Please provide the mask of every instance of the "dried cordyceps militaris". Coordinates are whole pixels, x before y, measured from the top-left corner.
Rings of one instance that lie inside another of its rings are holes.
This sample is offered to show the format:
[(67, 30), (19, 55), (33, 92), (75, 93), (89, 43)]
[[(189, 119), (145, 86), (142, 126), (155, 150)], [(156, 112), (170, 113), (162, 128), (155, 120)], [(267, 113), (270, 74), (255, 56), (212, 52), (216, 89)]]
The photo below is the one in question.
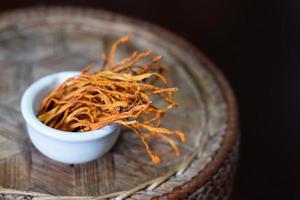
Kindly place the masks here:
[[(168, 143), (179, 156), (179, 150), (175, 142), (168, 136), (173, 135), (178, 136), (183, 143), (186, 139), (185, 135), (179, 131), (173, 131), (160, 127), (161, 121), (164, 117), (164, 113), (176, 105), (173, 95), (178, 89), (174, 87), (169, 88), (165, 87), (159, 87), (156, 83), (161, 80), (164, 86), (168, 81), (162, 74), (166, 67), (158, 63), (161, 59), (161, 56), (154, 57), (150, 63), (143, 65), (138, 64), (139, 60), (150, 55), (151, 51), (141, 52), (143, 53), (134, 52), (128, 57), (123, 59), (119, 62), (115, 62), (115, 53), (118, 45), (128, 41), (128, 35), (114, 43), (108, 55), (103, 57), (104, 61), (101, 69), (97, 72), (89, 72), (93, 65), (87, 66), (78, 76), (70, 78), (63, 83), (57, 88), (47, 97), (43, 101), (38, 114), (38, 119), (45, 124), (56, 129), (75, 132), (77, 131), (81, 132), (93, 130), (101, 128), (112, 123), (118, 123), (131, 129), (139, 136), (152, 160), (155, 163), (160, 163), (160, 158), (151, 149), (148, 144), (147, 139), (154, 138), (158, 138)], [(152, 101), (154, 96), (160, 97), (167, 105), (163, 108), (158, 108)]]

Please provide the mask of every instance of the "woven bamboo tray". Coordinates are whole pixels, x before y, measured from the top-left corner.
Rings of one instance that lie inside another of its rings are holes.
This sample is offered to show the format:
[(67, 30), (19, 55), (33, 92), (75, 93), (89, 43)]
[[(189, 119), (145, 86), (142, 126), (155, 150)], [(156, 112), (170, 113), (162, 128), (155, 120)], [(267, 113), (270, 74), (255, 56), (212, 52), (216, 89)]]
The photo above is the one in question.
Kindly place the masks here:
[[(125, 199), (229, 199), (237, 160), (238, 148), (236, 105), (231, 89), (222, 75), (207, 58), (184, 40), (156, 26), (140, 21), (107, 12), (96, 10), (72, 8), (36, 8), (6, 13), (0, 16), (0, 199), (103, 199), (108, 198)], [(179, 107), (166, 116), (164, 126), (184, 131), (187, 135), (188, 142), (180, 145), (182, 152), (181, 157), (175, 157), (171, 150), (160, 143), (152, 143), (154, 150), (162, 156), (162, 164), (156, 165), (152, 164), (138, 138), (131, 132), (124, 129), (117, 143), (109, 153), (93, 162), (77, 165), (66, 165), (50, 160), (38, 152), (29, 141), (20, 112), (20, 99), (23, 92), (32, 82), (45, 75), (60, 71), (79, 70), (90, 62), (100, 63), (99, 52), (106, 52), (112, 42), (128, 33), (131, 39), (129, 44), (120, 48), (119, 57), (126, 55), (134, 49), (142, 50), (152, 49), (155, 54), (163, 55), (165, 63), (172, 67), (169, 72), (170, 85), (175, 85), (180, 88), (176, 97)]]

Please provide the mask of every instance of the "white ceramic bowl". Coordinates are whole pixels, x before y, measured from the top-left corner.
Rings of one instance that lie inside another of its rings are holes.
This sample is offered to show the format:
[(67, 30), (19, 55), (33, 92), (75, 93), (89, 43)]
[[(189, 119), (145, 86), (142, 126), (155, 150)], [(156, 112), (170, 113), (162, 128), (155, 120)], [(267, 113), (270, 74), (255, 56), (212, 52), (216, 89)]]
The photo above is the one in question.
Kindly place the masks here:
[(21, 102), (21, 111), (26, 123), (27, 131), (32, 142), (39, 151), (51, 159), (65, 163), (72, 164), (88, 162), (97, 158), (109, 151), (116, 141), (119, 135), (120, 126), (116, 124), (109, 125), (97, 130), (82, 133), (76, 132), (70, 132), (62, 131), (49, 127), (38, 120), (36, 116), (39, 107), (42, 101), (51, 91), (68, 78), (79, 74), (79, 72), (72, 71), (70, 72), (62, 72), (46, 76), (47, 77), (42, 78), (31, 85), (24, 93)]

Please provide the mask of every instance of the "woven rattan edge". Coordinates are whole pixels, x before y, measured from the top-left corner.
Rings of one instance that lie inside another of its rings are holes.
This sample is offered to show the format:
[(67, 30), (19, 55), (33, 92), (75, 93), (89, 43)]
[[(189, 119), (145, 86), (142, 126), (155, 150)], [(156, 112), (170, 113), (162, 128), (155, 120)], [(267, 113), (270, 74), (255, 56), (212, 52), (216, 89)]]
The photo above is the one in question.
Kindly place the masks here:
[(175, 40), (181, 46), (183, 46), (190, 50), (193, 55), (207, 67), (207, 68), (215, 78), (218, 83), (220, 87), (227, 105), (227, 111), (228, 115), (227, 122), (227, 127), (220, 147), (214, 156), (212, 160), (206, 167), (206, 168), (197, 175), (180, 187), (175, 188), (170, 192), (155, 198), (158, 199), (182, 199), (209, 180), (213, 174), (217, 172), (218, 168), (222, 165), (228, 155), (230, 151), (232, 146), (237, 139), (238, 127), (238, 120), (237, 103), (233, 93), (232, 89), (222, 73), (213, 62), (210, 61), (204, 54), (194, 47), (187, 41), (161, 28), (156, 26), (155, 28), (159, 31), (161, 35), (171, 40)]

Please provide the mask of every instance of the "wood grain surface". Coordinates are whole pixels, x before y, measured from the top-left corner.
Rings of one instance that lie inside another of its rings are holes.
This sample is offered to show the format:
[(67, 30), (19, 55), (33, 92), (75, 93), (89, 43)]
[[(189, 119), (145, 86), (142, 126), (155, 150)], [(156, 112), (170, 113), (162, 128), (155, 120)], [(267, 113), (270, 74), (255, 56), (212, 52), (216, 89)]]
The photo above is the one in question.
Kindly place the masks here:
[[(201, 143), (204, 136), (208, 135), (208, 140), (204, 149), (203, 155), (192, 164), (187, 173), (178, 178), (173, 178), (153, 192), (161, 193), (166, 192), (190, 179), (204, 169), (220, 146), (224, 132), (227, 118), (226, 103), (223, 97), (222, 92), (214, 77), (205, 66), (205, 62), (200, 62), (189, 50), (169, 41), (148, 28), (146, 23), (142, 26), (134, 23), (124, 22), (122, 18), (113, 18), (109, 15), (94, 15), (61, 9), (59, 10), (39, 10), (25, 14), (13, 14), (0, 18), (0, 185), (7, 188), (39, 192), (56, 195), (99, 195), (114, 192), (128, 190), (142, 183), (155, 178), (166, 173), (175, 166), (183, 162)], [(101, 64), (100, 53), (107, 51), (114, 40), (128, 33), (130, 37), (130, 43), (120, 48), (117, 58), (125, 56), (135, 49), (139, 50), (152, 49), (155, 54), (163, 55), (165, 64), (170, 66), (169, 75), (171, 85), (180, 87), (176, 96), (179, 107), (167, 114), (163, 125), (168, 128), (182, 130), (187, 134), (188, 141), (180, 146), (182, 153), (180, 157), (175, 157), (170, 148), (159, 142), (150, 143), (155, 151), (162, 156), (162, 164), (158, 165), (152, 164), (137, 136), (127, 129), (123, 129), (121, 136), (111, 151), (99, 159), (85, 164), (75, 165), (62, 164), (49, 159), (37, 151), (30, 142), (24, 127), (24, 121), (20, 113), (20, 99), (25, 89), (34, 81), (46, 75), (56, 72), (71, 70), (80, 70), (87, 64), (92, 63)]]

